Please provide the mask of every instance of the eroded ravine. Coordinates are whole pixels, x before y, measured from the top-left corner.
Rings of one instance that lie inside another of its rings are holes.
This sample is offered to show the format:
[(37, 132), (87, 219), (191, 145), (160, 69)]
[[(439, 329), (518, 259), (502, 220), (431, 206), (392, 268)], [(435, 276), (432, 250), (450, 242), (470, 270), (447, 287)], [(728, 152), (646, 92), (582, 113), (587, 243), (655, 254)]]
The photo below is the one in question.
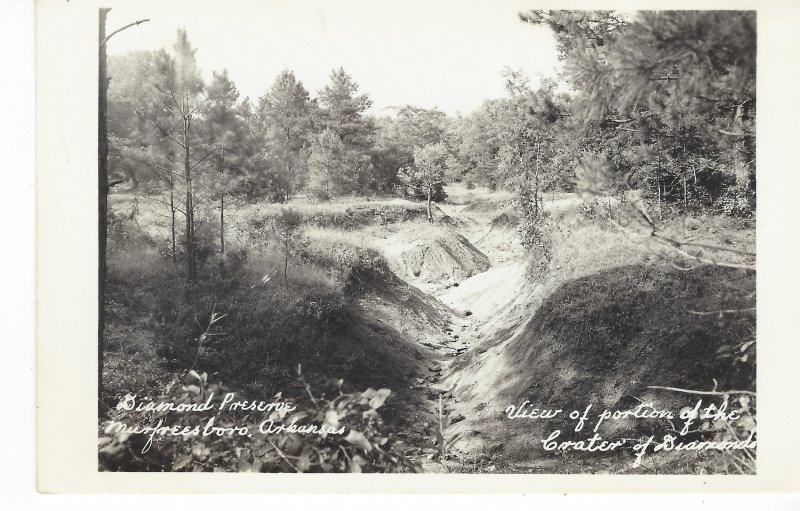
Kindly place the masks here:
[[(471, 401), (468, 391), (476, 384), (489, 385), (493, 382), (476, 382), (466, 362), (476, 352), (481, 353), (486, 343), (499, 333), (519, 325), (525, 316), (518, 311), (525, 308), (530, 286), (525, 277), (528, 258), (516, 235), (516, 223), (503, 211), (465, 211), (466, 206), (442, 206), (447, 221), (448, 239), (462, 246), (450, 250), (446, 255), (454, 255), (454, 260), (462, 262), (464, 267), (453, 271), (443, 271), (448, 280), (442, 284), (429, 277), (426, 282), (422, 270), (413, 271), (425, 260), (400, 260), (416, 249), (419, 240), (403, 238), (410, 231), (400, 232), (379, 245), (395, 271), (402, 274), (408, 283), (442, 304), (447, 326), (443, 335), (435, 332), (421, 342), (431, 355), (424, 363), (423, 374), (415, 378), (412, 387), (419, 395), (418, 408), (411, 426), (414, 435), (439, 428), (441, 420), (446, 420), (444, 428), (445, 441), (456, 438), (447, 448), (447, 457), (436, 456), (437, 462), (429, 461), (430, 455), (422, 458), (426, 470), (466, 470), (479, 466), (485, 469), (492, 464), (491, 451), (496, 440), (487, 436), (480, 423), (482, 418), (474, 413), (477, 403)], [(438, 417), (439, 399), (447, 419)], [(481, 266), (479, 261), (485, 257), (489, 263)], [(432, 239), (429, 246), (440, 241)]]

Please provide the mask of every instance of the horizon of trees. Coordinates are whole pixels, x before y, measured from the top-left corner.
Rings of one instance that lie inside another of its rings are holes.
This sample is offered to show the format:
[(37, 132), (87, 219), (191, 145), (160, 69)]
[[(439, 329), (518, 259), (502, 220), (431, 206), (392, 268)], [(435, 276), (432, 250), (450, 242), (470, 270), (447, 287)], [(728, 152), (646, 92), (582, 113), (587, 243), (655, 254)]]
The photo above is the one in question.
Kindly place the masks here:
[(343, 68), (332, 69), (329, 82), (314, 98), (291, 70), (285, 68), (255, 102), (241, 96), (226, 70), (215, 71), (207, 83), (202, 78), (188, 34), (179, 28), (173, 50), (141, 51), (109, 58), (108, 119), (110, 181), (164, 205), (171, 218), (170, 255), (184, 257), (189, 282), (196, 277), (197, 237), (195, 215), (199, 207), (218, 209), (219, 254), (225, 256), (225, 210), (236, 201), (288, 202), (301, 193), (320, 201), (342, 196), (397, 194), (430, 202), (444, 200), (446, 184), (456, 182), (517, 191), (528, 231), (535, 233), (542, 216), (542, 194), (547, 191), (586, 191), (623, 197), (627, 190), (639, 190), (661, 218), (671, 212), (713, 211), (746, 216), (755, 212), (755, 13), (750, 11), (641, 11), (631, 20), (612, 11), (533, 11), (519, 14), (522, 22), (552, 28), (565, 69), (560, 79), (572, 87), (572, 93), (559, 92), (556, 80), (543, 80), (535, 89), (523, 73), (505, 70), (506, 97), (485, 100), (474, 112), (452, 116), (441, 111), (408, 105), (397, 108), (393, 116), (370, 115), (371, 98)]

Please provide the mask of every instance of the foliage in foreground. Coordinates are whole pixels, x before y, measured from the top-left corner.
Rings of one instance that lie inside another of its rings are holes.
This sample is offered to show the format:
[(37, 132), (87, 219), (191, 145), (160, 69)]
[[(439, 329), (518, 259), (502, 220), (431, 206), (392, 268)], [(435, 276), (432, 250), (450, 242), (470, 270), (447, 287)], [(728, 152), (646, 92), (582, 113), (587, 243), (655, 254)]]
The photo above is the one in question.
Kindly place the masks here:
[[(210, 404), (212, 410), (185, 412), (167, 410), (140, 412), (132, 411), (134, 396), (127, 396), (110, 415), (110, 419), (101, 430), (98, 468), (102, 471), (172, 471), (195, 472), (211, 471), (272, 472), (362, 472), (417, 471), (419, 467), (404, 456), (402, 443), (386, 432), (378, 411), (392, 392), (388, 389), (368, 389), (362, 392), (344, 393), (340, 390), (342, 380), (334, 380), (335, 395), (329, 398), (312, 396), (310, 385), (301, 379), (311, 401), (300, 404), (288, 404), (279, 393), (271, 401), (280, 405), (260, 415), (220, 408), (229, 391), (220, 384), (209, 384), (207, 374), (191, 370), (183, 377), (183, 385), (174, 380), (154, 403), (172, 406)], [(118, 429), (117, 424), (173, 427), (178, 431), (194, 430), (199, 433), (180, 436), (154, 435), (152, 441), (149, 434)]]

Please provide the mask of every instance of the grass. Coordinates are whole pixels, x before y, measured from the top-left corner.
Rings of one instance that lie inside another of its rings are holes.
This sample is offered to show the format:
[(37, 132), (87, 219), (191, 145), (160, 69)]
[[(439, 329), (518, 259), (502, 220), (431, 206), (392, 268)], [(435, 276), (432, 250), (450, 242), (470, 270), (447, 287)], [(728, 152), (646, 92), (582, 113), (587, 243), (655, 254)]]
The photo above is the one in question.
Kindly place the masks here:
[(515, 198), (515, 193), (510, 191), (501, 189), (491, 190), (485, 187), (479, 187), (469, 188), (463, 183), (453, 183), (446, 186), (448, 196), (446, 201), (448, 204), (459, 205), (469, 204), (474, 202), (478, 199), (488, 201), (500, 202), (509, 200)]
[[(405, 244), (412, 239), (428, 245), (450, 225), (424, 223), (425, 205), (400, 199), (344, 199), (318, 204), (299, 198), (287, 205), (236, 205), (229, 210), (228, 253), (221, 273), (212, 234), (201, 236), (206, 254), (198, 284), (186, 289), (180, 258), (176, 265), (166, 256), (168, 220), (161, 205), (141, 202), (135, 219), (114, 218), (109, 245), (108, 315), (104, 399), (109, 406), (123, 393), (149, 393), (186, 369), (195, 358), (210, 375), (255, 396), (269, 396), (280, 390), (303, 391), (292, 386), (291, 369), (301, 362), (305, 376), (314, 382), (343, 377), (348, 383), (402, 388), (422, 356), (409, 336), (408, 326), (436, 315), (426, 298), (394, 277), (377, 248), (391, 254), (392, 232)], [(603, 207), (584, 212), (572, 206), (560, 210), (549, 195), (551, 258), (547, 266), (527, 275), (536, 282), (526, 291), (524, 312), (515, 311), (519, 324), (505, 326), (476, 351), (452, 364), (469, 375), (466, 379), (492, 390), (489, 401), (508, 404), (528, 399), (578, 409), (592, 399), (600, 406), (626, 407), (632, 398), (651, 398), (674, 404), (676, 397), (642, 390), (649, 384), (709, 389), (713, 378), (722, 386), (749, 388), (754, 385), (754, 357), (737, 362), (734, 356), (754, 331), (753, 316), (720, 317), (689, 312), (753, 306), (756, 276), (747, 272), (709, 267), (687, 272), (675, 269), (670, 251), (628, 236), (603, 219)], [(667, 221), (658, 228), (671, 236), (688, 236), (711, 244), (748, 247), (755, 243), (752, 226), (719, 216)], [(293, 248), (287, 284), (273, 271), (282, 267), (282, 255), (264, 233), (271, 219), (287, 206), (304, 215), (303, 239)], [(514, 197), (512, 193), (449, 187), (450, 203), (465, 203), (486, 196), (474, 209), (476, 217), (502, 211)], [(489, 417), (481, 427), (495, 435), (505, 435), (505, 451), (530, 455), (532, 447), (514, 443), (537, 435), (534, 430), (508, 430), (506, 424)], [(228, 314), (209, 342), (200, 346), (197, 339), (212, 310)], [(216, 219), (213, 208), (199, 213), (200, 222), (213, 234)], [(116, 212), (131, 212), (133, 204), (131, 196), (112, 199)], [(631, 424), (621, 424), (616, 434), (641, 433)], [(583, 472), (603, 466), (590, 460)], [(703, 469), (695, 465), (674, 470), (688, 472)], [(428, 334), (421, 325), (410, 337)], [(526, 460), (508, 457), (509, 467)]]
[[(276, 389), (291, 380), (290, 369), (301, 361), (312, 378), (346, 377), (355, 382), (378, 371), (395, 377), (404, 364), (392, 369), (393, 359), (373, 360), (370, 370), (357, 370), (367, 331), (348, 337), (347, 332), (353, 328), (353, 305), (363, 290), (358, 284), (367, 272), (380, 278), (387, 273), (386, 263), (362, 236), (354, 236), (348, 230), (374, 222), (376, 215), (392, 222), (424, 217), (424, 205), (398, 199), (384, 200), (345, 199), (320, 205), (298, 200), (289, 205), (249, 205), (232, 207), (227, 214), (229, 225), (224, 271), (220, 269), (214, 235), (200, 235), (201, 268), (199, 281), (187, 289), (179, 246), (178, 262), (171, 262), (164, 228), (169, 226), (164, 206), (139, 199), (136, 216), (129, 217), (135, 203), (133, 196), (114, 196), (108, 256), (106, 353), (107, 351), (105, 401), (112, 405), (116, 396), (138, 389), (143, 392), (181, 368), (187, 369), (198, 352), (197, 338), (202, 331), (201, 324), (214, 308), (228, 314), (221, 329), (225, 335), (212, 339), (198, 359), (205, 369), (217, 377), (263, 393), (265, 388)], [(286, 206), (303, 214), (306, 225), (291, 255), (288, 282), (282, 281), (283, 253), (267, 237), (268, 220)], [(213, 210), (198, 212), (198, 232), (215, 231)], [(142, 371), (130, 370), (134, 363), (143, 365)]]
[[(688, 270), (676, 269), (687, 265), (666, 247), (643, 238), (632, 237), (596, 215), (587, 218), (576, 212), (558, 211), (558, 221), (548, 225), (552, 256), (547, 267), (530, 270), (525, 309), (507, 314), (502, 329), (454, 366), (461, 373), (471, 375), (457, 392), (463, 401), (511, 404), (529, 400), (539, 407), (581, 411), (590, 403), (597, 409), (629, 409), (641, 400), (657, 402), (664, 408), (679, 410), (691, 397), (647, 388), (650, 384), (710, 391), (717, 383), (720, 389), (755, 389), (755, 330), (755, 315), (750, 312), (729, 315), (702, 314), (706, 311), (750, 309), (755, 306), (755, 272), (708, 265)], [(481, 431), (503, 449), (494, 455), (507, 461), (508, 472), (533, 461), (544, 471), (561, 470), (558, 459), (550, 460), (539, 444), (531, 446), (525, 442), (560, 428), (563, 440), (570, 438), (574, 423), (551, 421), (507, 421), (475, 408), (471, 412), (482, 419)], [(754, 229), (740, 221), (715, 215), (701, 218), (675, 219), (657, 225), (660, 232), (681, 239), (688, 235), (705, 243), (754, 250)], [(719, 456), (688, 454), (659, 461), (667, 473), (695, 473), (721, 461)], [(654, 431), (664, 432), (669, 423), (620, 422), (600, 432), (606, 438), (632, 437)], [(627, 452), (619, 459), (583, 459), (569, 470), (584, 471), (602, 469), (614, 472), (630, 472)]]
[(276, 215), (282, 208), (290, 208), (303, 216), (304, 222), (308, 227), (333, 228), (352, 230), (359, 229), (371, 225), (380, 225), (421, 219), (425, 217), (425, 204), (397, 198), (392, 199), (344, 198), (326, 202), (313, 202), (303, 198), (298, 198), (287, 204), (263, 204), (242, 206), (234, 216), (241, 221), (256, 218), (270, 218)]

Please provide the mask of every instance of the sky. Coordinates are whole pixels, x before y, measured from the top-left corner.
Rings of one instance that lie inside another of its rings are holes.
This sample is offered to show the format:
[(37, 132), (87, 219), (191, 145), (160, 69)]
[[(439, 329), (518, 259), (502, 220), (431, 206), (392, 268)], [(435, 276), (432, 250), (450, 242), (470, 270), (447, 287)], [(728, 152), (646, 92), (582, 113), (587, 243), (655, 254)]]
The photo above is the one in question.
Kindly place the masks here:
[(409, 0), (401, 1), (365, 0), (265, 0), (239, 0), (223, 2), (174, 0), (155, 3), (135, 2), (113, 7), (107, 18), (107, 33), (141, 18), (151, 18), (148, 22), (116, 34), (108, 43), (108, 55), (118, 55), (137, 50), (171, 49), (178, 27), (184, 27), (197, 51), (196, 57), (206, 79), (214, 72), (226, 68), (243, 97), (248, 96), (255, 102), (269, 88), (280, 71), (285, 68), (291, 69), (314, 97), (326, 85), (332, 69), (343, 66), (373, 101), (372, 114), (391, 114), (391, 107), (410, 104), (427, 108), (438, 108), (449, 114), (466, 113), (479, 107), (484, 99), (504, 96), (502, 70), (506, 67), (526, 71), (534, 86), (540, 77), (554, 77), (558, 68), (554, 38), (547, 28), (522, 23), (516, 13), (530, 8), (530, 3), (523, 0)]

